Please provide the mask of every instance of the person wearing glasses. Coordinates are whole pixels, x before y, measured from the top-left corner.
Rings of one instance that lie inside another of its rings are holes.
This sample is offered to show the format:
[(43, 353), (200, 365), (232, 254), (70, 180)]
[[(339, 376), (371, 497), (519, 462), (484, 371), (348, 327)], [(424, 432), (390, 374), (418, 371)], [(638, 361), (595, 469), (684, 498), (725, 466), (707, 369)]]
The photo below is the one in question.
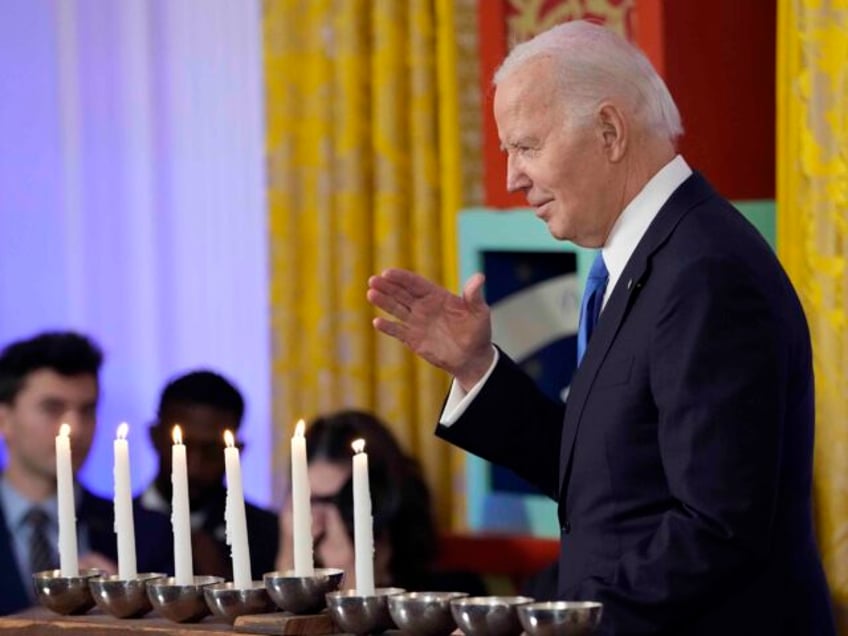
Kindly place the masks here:
[[(317, 567), (345, 569), (344, 588), (356, 589), (353, 536), (352, 454), (351, 443), (360, 438), (365, 440), (368, 453), (375, 547), (374, 576), (377, 587), (397, 586), (412, 591), (458, 591), (476, 595), (487, 593), (481, 576), (467, 572), (441, 571), (435, 567), (438, 554), (438, 535), (432, 510), (430, 493), (417, 461), (406, 453), (386, 425), (373, 414), (358, 410), (343, 410), (316, 417), (305, 430), (309, 482), (312, 507), (312, 523), (315, 562)], [(277, 561), (278, 570), (289, 570), (293, 568), (292, 509), (288, 500), (280, 514), (280, 550)]]

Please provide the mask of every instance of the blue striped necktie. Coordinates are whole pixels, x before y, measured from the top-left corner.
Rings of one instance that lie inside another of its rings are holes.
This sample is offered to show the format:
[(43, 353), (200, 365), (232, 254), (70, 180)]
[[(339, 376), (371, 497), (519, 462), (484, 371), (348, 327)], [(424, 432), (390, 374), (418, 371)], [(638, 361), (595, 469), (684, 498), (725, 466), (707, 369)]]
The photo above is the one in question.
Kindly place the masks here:
[(30, 527), (29, 544), (29, 552), (30, 566), (32, 573), (55, 569), (58, 565), (55, 550), (48, 536), (48, 527), (50, 523), (50, 519), (47, 513), (39, 507), (34, 506), (27, 513), (24, 518), (26, 524)]
[(588, 343), (599, 317), (609, 275), (602, 257), (600, 250), (596, 256), (589, 273), (581, 304), (577, 338), (577, 361), (579, 366), (586, 351)]

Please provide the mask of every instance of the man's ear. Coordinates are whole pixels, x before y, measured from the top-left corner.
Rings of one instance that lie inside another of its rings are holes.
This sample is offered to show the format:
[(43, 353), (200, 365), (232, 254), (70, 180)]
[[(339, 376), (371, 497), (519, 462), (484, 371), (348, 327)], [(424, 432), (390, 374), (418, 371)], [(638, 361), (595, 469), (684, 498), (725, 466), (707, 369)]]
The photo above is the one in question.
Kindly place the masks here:
[(151, 424), (148, 430), (149, 436), (154, 449), (158, 449), (160, 445), (162, 440), (163, 428), (160, 421), (157, 420)]
[(614, 102), (606, 101), (599, 106), (598, 113), (599, 128), (604, 150), (610, 162), (615, 163), (619, 162), (625, 156), (629, 140), (629, 128), (627, 120), (619, 107)]
[(6, 403), (0, 403), (0, 437), (5, 439), (7, 432), (10, 416), (10, 405)]

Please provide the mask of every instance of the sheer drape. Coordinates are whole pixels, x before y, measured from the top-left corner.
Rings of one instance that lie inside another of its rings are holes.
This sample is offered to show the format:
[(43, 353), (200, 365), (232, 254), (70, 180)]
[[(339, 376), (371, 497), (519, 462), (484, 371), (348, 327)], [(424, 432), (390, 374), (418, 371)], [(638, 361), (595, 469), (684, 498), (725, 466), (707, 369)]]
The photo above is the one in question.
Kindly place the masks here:
[(84, 480), (100, 493), (111, 494), (111, 440), (121, 419), (129, 421), (135, 490), (145, 486), (153, 467), (145, 428), (155, 413), (157, 393), (168, 376), (194, 366), (214, 367), (234, 379), (247, 396), (245, 489), (257, 501), (270, 502), (270, 375), (261, 46), (261, 10), (258, 0), (5, 0), (0, 3), (0, 144), (0, 344), (49, 328), (76, 328), (92, 334), (106, 349), (102, 406), (94, 451), (84, 470)]

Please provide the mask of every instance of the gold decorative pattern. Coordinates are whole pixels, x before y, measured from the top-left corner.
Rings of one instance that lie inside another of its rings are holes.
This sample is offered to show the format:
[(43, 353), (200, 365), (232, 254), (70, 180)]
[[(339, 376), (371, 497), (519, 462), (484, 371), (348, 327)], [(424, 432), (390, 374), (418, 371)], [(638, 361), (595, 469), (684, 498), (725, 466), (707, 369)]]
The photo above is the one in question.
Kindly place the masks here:
[(778, 18), (778, 95), (777, 174), (778, 252), (803, 301), (813, 339), (817, 410), (815, 473), (816, 519), (819, 544), (844, 635), (848, 633), (848, 471), (848, 335), (845, 328), (848, 309), (848, 280), (846, 276), (846, 257), (848, 253), (848, 47), (848, 0), (780, 0)]
[[(274, 465), (278, 474), (277, 495), (285, 484), (289, 437), (297, 419), (348, 406), (372, 410), (390, 424), (404, 446), (420, 459), (438, 504), (440, 520), (447, 527), (452, 506), (451, 453), (447, 445), (434, 439), (433, 431), (449, 378), (412, 356), (397, 342), (375, 334), (371, 326), (373, 311), (364, 299), (368, 276), (389, 266), (407, 267), (444, 284), (454, 285), (456, 249), (454, 233), (456, 212), (466, 203), (463, 190), (470, 181), (462, 171), (468, 146), (460, 138), (459, 104), (470, 99), (458, 91), (458, 72), (467, 76), (475, 54), (459, 47), (468, 45), (468, 15), (474, 11), (474, 0), (309, 0), (266, 0), (264, 7), (268, 181), (273, 352)], [(455, 37), (456, 18), (461, 18), (463, 38)]]
[(629, 13), (634, 9), (635, 0), (507, 0), (507, 42), (511, 46), (526, 40), (562, 22), (579, 19), (590, 19), (604, 25), (625, 37), (629, 37), (628, 22)]

